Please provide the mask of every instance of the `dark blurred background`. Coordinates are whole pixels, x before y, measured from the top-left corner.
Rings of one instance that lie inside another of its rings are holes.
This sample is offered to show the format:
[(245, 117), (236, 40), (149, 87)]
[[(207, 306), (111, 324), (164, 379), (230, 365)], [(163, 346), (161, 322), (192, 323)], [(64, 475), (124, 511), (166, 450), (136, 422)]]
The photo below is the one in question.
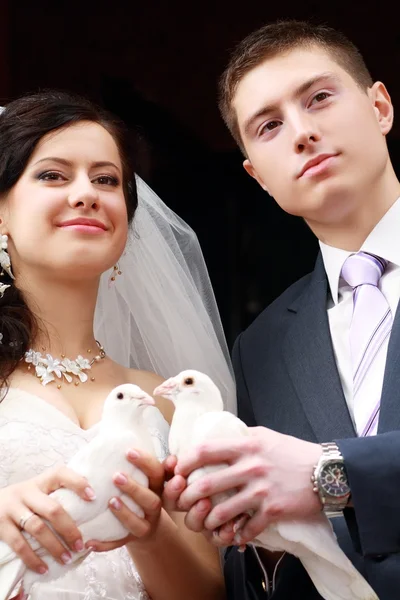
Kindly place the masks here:
[[(38, 0), (34, 1), (0, 0), (0, 105), (26, 92), (53, 87), (79, 92), (100, 103), (123, 118), (140, 140), (136, 170), (175, 211), (181, 215), (197, 232), (207, 262), (229, 344), (233, 342), (237, 333), (248, 325), (262, 309), (295, 280), (312, 269), (318, 249), (316, 241), (303, 222), (282, 212), (270, 197), (246, 175), (241, 165), (242, 158), (219, 116), (216, 101), (217, 80), (227, 61), (231, 48), (251, 31), (278, 18), (309, 19), (341, 29), (360, 48), (375, 79), (385, 81), (396, 107), (400, 105), (400, 33), (397, 20), (389, 5), (381, 2), (344, 0), (325, 2), (311, 0), (270, 2), (263, 0), (240, 2), (221, 0), (194, 2), (174, 0), (88, 1)], [(388, 139), (395, 170), (400, 171), (400, 119)]]

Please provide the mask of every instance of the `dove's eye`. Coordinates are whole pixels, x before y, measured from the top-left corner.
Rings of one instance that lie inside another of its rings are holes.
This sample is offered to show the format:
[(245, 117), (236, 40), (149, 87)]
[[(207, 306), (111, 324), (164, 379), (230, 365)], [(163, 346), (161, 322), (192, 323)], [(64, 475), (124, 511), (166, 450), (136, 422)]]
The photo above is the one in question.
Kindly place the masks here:
[(120, 391), (117, 395), (117, 399), (123, 399), (124, 397), (123, 393), (121, 392)]
[(184, 380), (185, 385), (193, 385), (194, 383), (194, 379), (190, 377), (189, 377)]

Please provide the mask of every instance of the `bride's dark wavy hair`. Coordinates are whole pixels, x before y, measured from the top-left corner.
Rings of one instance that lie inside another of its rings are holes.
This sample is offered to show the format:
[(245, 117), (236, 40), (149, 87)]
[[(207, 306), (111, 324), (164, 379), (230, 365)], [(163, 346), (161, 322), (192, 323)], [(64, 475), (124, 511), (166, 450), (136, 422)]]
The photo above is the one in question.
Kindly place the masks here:
[[(132, 151), (127, 130), (122, 122), (106, 111), (83, 98), (69, 93), (54, 91), (46, 91), (22, 97), (8, 104), (0, 116), (0, 208), (7, 194), (20, 179), (39, 141), (50, 132), (62, 129), (82, 121), (95, 123), (104, 127), (113, 138), (118, 148), (123, 170), (123, 187), (129, 222), (132, 221), (138, 203), (135, 179), (131, 164)], [(38, 329), (38, 322), (26, 302), (22, 293), (5, 271), (0, 279), (0, 283), (11, 285), (0, 299), (0, 387), (6, 386), (9, 378), (26, 352), (34, 342)]]

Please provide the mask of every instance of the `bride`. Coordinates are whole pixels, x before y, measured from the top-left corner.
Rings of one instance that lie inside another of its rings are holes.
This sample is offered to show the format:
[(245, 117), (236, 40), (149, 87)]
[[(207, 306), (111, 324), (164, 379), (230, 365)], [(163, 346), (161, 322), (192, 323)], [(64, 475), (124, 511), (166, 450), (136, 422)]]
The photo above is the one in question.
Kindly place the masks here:
[(44, 581), (33, 586), (31, 600), (62, 600), (106, 598), (110, 600), (197, 600), (225, 598), (218, 553), (201, 535), (188, 531), (179, 513), (168, 514), (161, 505), (168, 430), (173, 410), (168, 400), (157, 398), (158, 424), (151, 429), (159, 459), (132, 451), (127, 458), (149, 475), (150, 489), (136, 485), (122, 473), (115, 473), (114, 484), (142, 506), (146, 519), (140, 519), (116, 498), (110, 498), (110, 508), (131, 534), (124, 540), (106, 544), (93, 539), (86, 545), (92, 550), (82, 564), (55, 582), (45, 582), (46, 564), (31, 548), (20, 532), (23, 528), (63, 565), (71, 561), (70, 551), (83, 549), (81, 534), (67, 513), (47, 495), (59, 487), (68, 487), (90, 502), (94, 494), (88, 482), (63, 465), (95, 435), (105, 397), (113, 387), (126, 382), (135, 383), (151, 394), (160, 381), (186, 367), (207, 371), (223, 391), (228, 409), (234, 410), (234, 389), (222, 327), (195, 234), (132, 172), (125, 128), (114, 117), (83, 99), (56, 91), (27, 96), (10, 103), (0, 115), (0, 376), (2, 394), (0, 412), (0, 536), (30, 568), (43, 575)]

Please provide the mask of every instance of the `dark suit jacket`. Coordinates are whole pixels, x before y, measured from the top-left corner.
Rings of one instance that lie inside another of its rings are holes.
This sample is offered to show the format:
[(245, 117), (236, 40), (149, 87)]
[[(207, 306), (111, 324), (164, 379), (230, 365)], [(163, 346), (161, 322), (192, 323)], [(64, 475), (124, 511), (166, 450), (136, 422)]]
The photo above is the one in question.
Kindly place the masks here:
[[(382, 395), (378, 437), (357, 438), (347, 407), (334, 357), (327, 314), (328, 285), (321, 255), (313, 272), (295, 283), (270, 305), (236, 341), (233, 353), (233, 359), (238, 390), (238, 414), (249, 426), (262, 425), (283, 433), (314, 442), (337, 441), (343, 454), (350, 482), (354, 509), (346, 509), (345, 518), (336, 518), (333, 522), (340, 545), (378, 594), (381, 600), (399, 600), (400, 593), (400, 308), (396, 313), (388, 350)], [(267, 597), (261, 585), (261, 571), (249, 549), (243, 555), (233, 548), (227, 551), (225, 569), (229, 600), (250, 600)], [(321, 599), (300, 563), (292, 557), (285, 557), (279, 570), (278, 584), (273, 597), (277, 600), (314, 600)]]

